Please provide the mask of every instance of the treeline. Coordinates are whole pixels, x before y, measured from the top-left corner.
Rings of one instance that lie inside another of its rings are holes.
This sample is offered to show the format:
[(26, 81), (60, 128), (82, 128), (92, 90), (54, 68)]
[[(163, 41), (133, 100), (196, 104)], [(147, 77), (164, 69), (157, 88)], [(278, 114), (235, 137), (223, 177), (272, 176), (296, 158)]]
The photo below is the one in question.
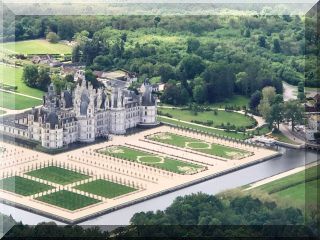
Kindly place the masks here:
[(42, 237), (68, 237), (86, 239), (86, 238), (105, 239), (115, 238), (122, 239), (133, 237), (205, 237), (271, 237), (297, 237), (302, 236), (306, 237), (317, 236), (316, 214), (305, 222), (304, 216), (301, 210), (292, 207), (284, 208), (279, 208), (275, 202), (263, 202), (258, 199), (249, 196), (241, 197), (229, 197), (224, 199), (214, 196), (201, 193), (181, 197), (177, 197), (171, 205), (165, 211), (147, 212), (136, 213), (132, 218), (129, 226), (121, 227), (109, 232), (102, 231), (99, 227), (83, 228), (79, 226), (58, 226), (53, 223), (42, 223), (35, 226), (29, 226), (21, 224), (17, 224), (3, 239), (12, 237), (19, 238)]
[[(230, 97), (235, 93), (248, 96), (266, 86), (274, 86), (278, 93), (282, 93), (281, 80), (296, 85), (300, 82), (309, 86), (317, 86), (317, 68), (313, 64), (319, 51), (317, 47), (305, 48), (304, 42), (314, 42), (318, 37), (316, 30), (310, 26), (305, 30), (304, 24), (309, 21), (312, 26), (315, 22), (312, 16), (303, 19), (298, 16), (273, 16), (260, 16), (149, 16), (69, 16), (39, 17), (21, 16), (17, 17), (14, 34), (17, 40), (45, 37), (50, 33), (56, 33), (59, 39), (76, 40), (79, 44), (73, 51), (73, 61), (85, 63), (91, 70), (108, 70), (116, 68), (123, 68), (138, 73), (141, 79), (147, 78), (154, 79), (160, 78), (161, 82), (170, 82), (162, 98), (164, 102), (175, 104), (185, 104), (191, 99), (198, 103), (215, 102)], [(305, 65), (305, 56), (311, 63)]]

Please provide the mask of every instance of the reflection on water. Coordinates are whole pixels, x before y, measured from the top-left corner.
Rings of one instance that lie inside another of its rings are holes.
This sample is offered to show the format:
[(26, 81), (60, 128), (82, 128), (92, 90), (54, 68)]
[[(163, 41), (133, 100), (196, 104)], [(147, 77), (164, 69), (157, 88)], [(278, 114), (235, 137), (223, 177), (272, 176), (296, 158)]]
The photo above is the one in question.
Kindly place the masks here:
[[(177, 196), (200, 192), (211, 194), (215, 194), (225, 190), (245, 185), (277, 174), (306, 164), (317, 160), (317, 153), (312, 151), (308, 151), (284, 148), (277, 148), (283, 155), (264, 162), (209, 180), (205, 182), (182, 189), (159, 197), (142, 202), (96, 218), (82, 223), (85, 225), (124, 225), (128, 224), (131, 217), (137, 212), (146, 211), (163, 210), (170, 205)], [(14, 216), (13, 218), (26, 224), (36, 224), (43, 221), (51, 221), (50, 219), (2, 204), (0, 204), (0, 211), (5, 214)]]

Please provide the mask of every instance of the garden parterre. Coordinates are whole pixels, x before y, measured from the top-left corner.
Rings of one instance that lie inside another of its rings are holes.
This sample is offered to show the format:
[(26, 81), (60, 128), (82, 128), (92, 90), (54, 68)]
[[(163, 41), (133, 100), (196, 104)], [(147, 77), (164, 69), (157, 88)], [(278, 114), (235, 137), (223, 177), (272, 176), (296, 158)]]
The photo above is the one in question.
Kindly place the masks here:
[(145, 165), (157, 167), (161, 169), (176, 173), (183, 174), (194, 174), (200, 170), (204, 170), (204, 167), (197, 164), (187, 162), (160, 155), (156, 155), (152, 153), (141, 150), (135, 149), (125, 146), (111, 146), (105, 149), (99, 150), (99, 152), (105, 154), (126, 160), (135, 161)]
[(148, 136), (147, 135), (147, 139), (183, 148), (189, 149), (203, 153), (212, 155), (228, 159), (232, 159), (234, 160), (241, 159), (245, 157), (249, 156), (253, 153), (247, 151), (236, 148), (231, 147), (213, 143), (206, 142), (201, 140), (189, 137), (171, 133), (167, 132), (161, 132)]

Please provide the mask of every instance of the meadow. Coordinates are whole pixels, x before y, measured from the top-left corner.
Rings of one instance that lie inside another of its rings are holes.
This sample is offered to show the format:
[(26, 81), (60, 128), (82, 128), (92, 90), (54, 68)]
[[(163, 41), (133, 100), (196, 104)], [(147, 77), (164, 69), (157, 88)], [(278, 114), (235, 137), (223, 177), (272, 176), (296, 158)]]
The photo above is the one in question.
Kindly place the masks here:
[(28, 172), (26, 173), (27, 175), (35, 177), (55, 183), (63, 185), (69, 184), (75, 182), (82, 180), (88, 179), (90, 177), (89, 176), (76, 172), (62, 168), (53, 166), (48, 166), (50, 167), (47, 167)]
[(228, 159), (236, 160), (237, 159), (241, 159), (245, 157), (249, 156), (253, 153), (239, 149), (223, 145), (211, 143), (189, 137), (171, 133), (167, 132), (157, 133), (146, 137), (151, 140), (182, 148), (189, 149), (199, 152)]
[(3, 51), (7, 54), (71, 54), (72, 49), (73, 48), (69, 46), (64, 44), (58, 43), (53, 44), (43, 39), (38, 39), (34, 40), (21, 41), (13, 42), (9, 42), (3, 43), (0, 47), (0, 48), (3, 47)]
[(225, 127), (228, 123), (237, 127), (241, 127), (250, 128), (256, 123), (246, 115), (235, 112), (229, 112), (222, 110), (216, 110), (216, 115), (214, 111), (208, 111), (198, 112), (195, 115), (192, 111), (183, 109), (175, 108), (168, 108), (158, 107), (162, 115), (166, 114), (170, 114), (173, 118), (189, 122), (195, 121), (199, 121), (205, 123), (210, 120), (214, 122), (212, 126), (220, 128), (219, 127), (223, 124)]
[(20, 110), (33, 107), (34, 106), (38, 106), (42, 104), (42, 100), (40, 100), (19, 95), (13, 93), (9, 93), (0, 91), (0, 107), (6, 108), (12, 110)]
[(112, 198), (120, 196), (137, 190), (137, 189), (117, 183), (101, 179), (98, 179), (91, 182), (86, 183), (73, 187), (78, 190), (79, 190), (107, 198)]
[(15, 92), (24, 94), (29, 95), (35, 97), (42, 98), (44, 92), (38, 89), (29, 87), (24, 83), (22, 79), (23, 69), (20, 67), (14, 67), (2, 64), (0, 64), (0, 84), (11, 85), (9, 86), (17, 87), (16, 91)]
[(314, 205), (317, 203), (317, 199), (319, 199), (319, 191), (318, 187), (320, 183), (319, 172), (320, 174), (320, 165), (319, 165), (308, 168), (304, 171), (299, 172), (280, 179), (271, 182), (249, 190), (249, 193), (255, 192), (260, 193), (265, 193), (276, 199), (278, 199), (284, 203), (292, 205), (296, 207), (304, 207), (309, 204)]
[(180, 174), (191, 174), (195, 173), (199, 170), (203, 170), (203, 166), (196, 164), (190, 163), (175, 159), (154, 154), (144, 151), (131, 148), (124, 146), (112, 146), (105, 149), (99, 151), (100, 153), (127, 160), (134, 161), (146, 165), (159, 168), (168, 171)]
[(11, 177), (5, 178), (0, 180), (0, 188), (4, 190), (18, 194), (24, 196), (29, 196), (38, 193), (52, 189), (54, 188), (46, 184), (37, 182), (29, 179), (18, 176), (13, 176)]
[(53, 205), (73, 211), (74, 210), (80, 209), (87, 206), (95, 204), (100, 202), (100, 200), (95, 199), (82, 195), (72, 192), (66, 190), (62, 190), (36, 198), (38, 200)]

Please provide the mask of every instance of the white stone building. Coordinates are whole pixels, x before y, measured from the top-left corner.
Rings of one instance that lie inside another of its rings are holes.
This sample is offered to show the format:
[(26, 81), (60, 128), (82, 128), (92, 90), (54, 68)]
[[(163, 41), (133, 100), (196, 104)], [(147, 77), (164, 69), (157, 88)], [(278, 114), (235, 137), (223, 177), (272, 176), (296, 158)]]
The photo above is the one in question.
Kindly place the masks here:
[(4, 116), (0, 124), (0, 131), (13, 136), (33, 140), (40, 142), (43, 147), (51, 149), (60, 148), (74, 142), (93, 142), (98, 137), (106, 137), (110, 134), (125, 134), (127, 129), (134, 128), (139, 125), (144, 127), (153, 126), (158, 124), (156, 119), (157, 111), (157, 103), (156, 99), (152, 94), (151, 85), (146, 84), (144, 92), (138, 95), (133, 91), (128, 90), (125, 82), (118, 80), (109, 81), (104, 88), (94, 89), (90, 83), (85, 80), (84, 72), (80, 70), (74, 76), (77, 84), (73, 92), (69, 90), (65, 90), (58, 96), (52, 84), (48, 87), (48, 92), (43, 99), (43, 106), (36, 109), (35, 108), (22, 114)]
[(314, 134), (320, 131), (320, 115), (318, 114), (313, 114), (308, 117), (308, 124), (305, 130), (306, 138), (309, 141), (315, 141)]

